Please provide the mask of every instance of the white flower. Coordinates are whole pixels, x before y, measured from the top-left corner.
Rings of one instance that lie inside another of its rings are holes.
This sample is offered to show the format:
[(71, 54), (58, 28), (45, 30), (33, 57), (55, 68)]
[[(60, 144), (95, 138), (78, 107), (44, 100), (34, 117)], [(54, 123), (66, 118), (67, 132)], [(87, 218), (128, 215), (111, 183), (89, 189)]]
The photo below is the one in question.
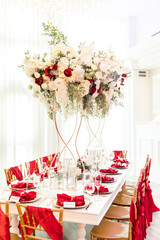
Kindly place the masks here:
[(45, 62), (46, 67), (47, 66), (51, 66), (53, 63), (52, 64), (52, 59), (47, 59)]
[(42, 76), (44, 81), (46, 82), (44, 83), (49, 83), (50, 82), (50, 78), (48, 77), (44, 74)]
[(74, 49), (72, 46), (71, 46), (67, 46), (66, 51), (71, 53), (76, 51)]
[(50, 81), (48, 84), (49, 88), (49, 90), (53, 91), (53, 90), (57, 89), (55, 87), (55, 85), (54, 81)]
[(82, 44), (80, 47), (81, 55), (82, 56), (89, 56), (87, 55), (93, 56), (94, 52), (93, 51), (94, 44), (92, 43), (87, 46)]
[(66, 57), (62, 57), (60, 60), (59, 65), (61, 66), (62, 65), (66, 67), (67, 68), (69, 64), (69, 62), (67, 58)]
[(105, 73), (107, 73), (108, 69), (108, 65), (106, 63), (102, 62), (100, 65), (100, 70)]
[(92, 70), (96, 70), (97, 68), (98, 67), (94, 64), (91, 65)]
[(54, 90), (56, 90), (62, 87), (62, 86), (66, 86), (65, 82), (62, 78), (58, 78), (53, 81), (51, 82), (53, 82), (52, 85), (54, 86)]
[(75, 69), (74, 69), (72, 73), (76, 75), (77, 79), (81, 79), (84, 78), (84, 69), (79, 65), (77, 65)]
[(40, 86), (36, 84), (33, 85), (33, 90), (36, 91), (40, 91)]
[(48, 84), (47, 83), (43, 83), (41, 86), (44, 90), (47, 89), (48, 89)]
[(92, 64), (92, 59), (90, 55), (86, 56), (88, 55), (85, 56), (81, 58), (81, 62), (85, 65), (91, 66)]
[(41, 75), (37, 72), (34, 73), (35, 78), (39, 78), (40, 76)]
[(66, 55), (67, 48), (66, 45), (62, 44), (58, 44), (54, 46), (53, 46), (51, 50), (51, 55), (53, 58), (57, 58), (59, 53), (61, 53), (65, 55)]
[(100, 62), (100, 58), (98, 57), (94, 57), (93, 62), (94, 60), (94, 64), (98, 65)]
[(96, 72), (95, 76), (96, 74), (96, 78), (99, 78), (97, 79), (102, 78), (102, 72), (98, 71), (99, 72)]

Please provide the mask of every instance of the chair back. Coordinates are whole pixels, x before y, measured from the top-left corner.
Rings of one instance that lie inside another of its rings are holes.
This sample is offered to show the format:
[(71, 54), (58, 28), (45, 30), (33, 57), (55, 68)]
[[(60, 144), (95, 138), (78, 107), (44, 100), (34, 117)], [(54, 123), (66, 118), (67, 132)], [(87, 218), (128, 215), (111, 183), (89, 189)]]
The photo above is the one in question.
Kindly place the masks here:
[(56, 154), (53, 154), (43, 157), (38, 158), (40, 159), (41, 166), (43, 169), (43, 163), (47, 163), (45, 164), (49, 167), (53, 166), (53, 168), (56, 162), (58, 158), (59, 160), (59, 153), (54, 153)]
[(39, 159), (41, 164), (42, 170), (43, 168), (43, 163), (46, 163), (47, 166), (50, 167), (51, 161), (51, 155), (47, 155), (49, 156), (40, 157)]
[[(8, 185), (12, 182), (18, 180), (17, 176), (14, 174), (12, 168), (8, 168), (10, 169), (4, 169), (5, 174), (7, 183)], [(14, 167), (18, 167), (18, 168), (21, 172), (22, 174), (22, 164), (19, 165)]]
[[(33, 239), (42, 240), (46, 240), (49, 238), (40, 238), (35, 236), (29, 235), (35, 230), (41, 231), (46, 232), (40, 223), (37, 224), (37, 222), (33, 213), (31, 214), (28, 210), (28, 206), (18, 203), (16, 203), (17, 208), (20, 220), (21, 229), (24, 239), (24, 240)], [(61, 208), (59, 209), (50, 209), (53, 214), (54, 215), (58, 216), (57, 220), (62, 227), (63, 221), (63, 209)], [(52, 231), (54, 231), (54, 222), (52, 225)], [(38, 207), (34, 207), (37, 209), (42, 210), (42, 208)]]
[(25, 162), (25, 166), (27, 171), (29, 171), (30, 175), (31, 174), (38, 172), (39, 172), (39, 166), (38, 159), (30, 161), (29, 162)]

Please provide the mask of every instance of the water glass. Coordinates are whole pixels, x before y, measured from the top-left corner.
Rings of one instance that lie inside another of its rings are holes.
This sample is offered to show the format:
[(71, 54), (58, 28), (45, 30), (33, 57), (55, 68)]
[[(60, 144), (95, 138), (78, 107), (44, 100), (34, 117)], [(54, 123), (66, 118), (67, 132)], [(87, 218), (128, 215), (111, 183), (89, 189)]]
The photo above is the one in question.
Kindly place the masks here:
[(40, 175), (36, 175), (35, 173), (34, 178), (34, 185), (36, 188), (40, 187), (41, 180), (41, 176)]

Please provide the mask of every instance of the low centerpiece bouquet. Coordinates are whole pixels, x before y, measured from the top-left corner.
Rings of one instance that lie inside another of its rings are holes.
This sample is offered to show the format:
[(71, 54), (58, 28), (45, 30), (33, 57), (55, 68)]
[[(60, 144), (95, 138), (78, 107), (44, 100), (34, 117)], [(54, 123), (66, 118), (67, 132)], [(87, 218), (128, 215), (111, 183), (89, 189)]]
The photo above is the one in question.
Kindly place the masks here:
[(47, 24), (43, 24), (44, 30), (43, 34), (52, 38), (49, 42), (51, 49), (49, 56), (45, 53), (41, 58), (39, 54), (30, 55), (29, 50), (25, 54), (24, 64), (21, 66), (31, 81), (29, 87), (33, 92), (34, 96), (39, 98), (46, 106), (49, 117), (53, 120), (55, 111), (63, 112), (66, 117), (79, 111), (85, 116), (105, 117), (113, 105), (118, 105), (123, 103), (119, 100), (123, 98), (123, 91), (124, 81), (127, 76), (124, 69), (123, 64), (120, 60), (118, 60), (113, 52), (109, 51), (106, 53), (102, 51), (94, 51), (94, 44), (86, 45), (82, 42), (79, 46), (77, 51), (71, 46), (67, 44), (67, 39), (62, 32), (60, 32), (58, 28), (53, 26), (51, 23)]

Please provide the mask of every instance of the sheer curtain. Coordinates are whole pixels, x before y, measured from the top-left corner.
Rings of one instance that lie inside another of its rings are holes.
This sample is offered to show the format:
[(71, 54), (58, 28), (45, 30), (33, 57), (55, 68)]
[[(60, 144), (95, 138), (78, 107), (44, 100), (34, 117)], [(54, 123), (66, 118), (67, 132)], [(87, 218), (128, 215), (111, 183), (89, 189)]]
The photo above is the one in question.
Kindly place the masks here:
[[(32, 53), (38, 53), (49, 52), (47, 41), (42, 34), (42, 22), (51, 21), (55, 24), (60, 26), (62, 31), (66, 34), (71, 45), (75, 47), (82, 41), (93, 42), (94, 40), (97, 49), (107, 50), (112, 45), (112, 49), (119, 53), (119, 57), (128, 44), (128, 25), (127, 20), (118, 20), (108, 19), (105, 15), (95, 20), (95, 17), (91, 15), (87, 17), (82, 15), (76, 16), (72, 15), (64, 17), (52, 12), (51, 8), (46, 17), (43, 11), (33, 8), (19, 8), (10, 0), (0, 0), (0, 18), (1, 22), (0, 27), (1, 76), (0, 83), (0, 172), (0, 176), (4, 176), (3, 169), (12, 166), (32, 160), (38, 157), (50, 154), (56, 150), (57, 145), (57, 141), (54, 124), (48, 117), (45, 109), (38, 99), (32, 97), (30, 92), (27, 88), (29, 80), (18, 66), (22, 64), (25, 50), (29, 50)], [(107, 119), (107, 123), (104, 130), (103, 138), (110, 148), (127, 148), (128, 140), (128, 129), (125, 131), (128, 118), (128, 102), (126, 99), (126, 104), (124, 109), (115, 108)], [(86, 136), (84, 144), (84, 137), (87, 134), (84, 125), (78, 141), (82, 151), (88, 141)], [(68, 128), (64, 130), (66, 137), (68, 133)]]

